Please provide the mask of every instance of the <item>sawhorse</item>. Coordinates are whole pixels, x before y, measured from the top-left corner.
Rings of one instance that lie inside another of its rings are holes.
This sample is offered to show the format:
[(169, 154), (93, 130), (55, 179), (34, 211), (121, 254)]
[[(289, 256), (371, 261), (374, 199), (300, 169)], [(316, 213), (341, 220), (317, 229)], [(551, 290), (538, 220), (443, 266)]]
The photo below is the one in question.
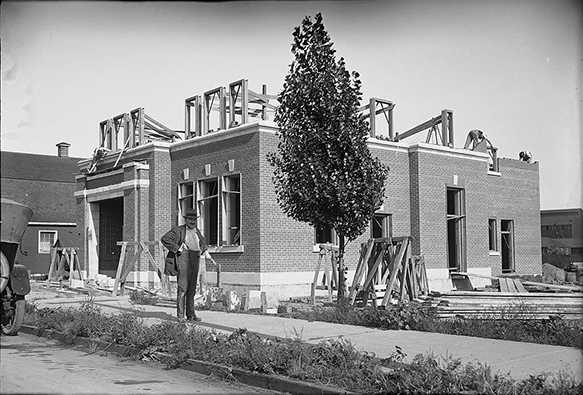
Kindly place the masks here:
[[(137, 242), (123, 241), (116, 244), (122, 247), (112, 293), (113, 296), (117, 296), (117, 291), (119, 286), (121, 296), (125, 295), (124, 294), (126, 279), (130, 272), (134, 267), (142, 252), (146, 252), (149, 264), (149, 268), (152, 268), (158, 275), (162, 283), (162, 289), (166, 289), (167, 276), (163, 274), (163, 270), (157, 265), (149, 250), (149, 246), (160, 246), (160, 243), (156, 241), (143, 241)], [(126, 265), (127, 246), (133, 246), (135, 249), (134, 255)], [(136, 281), (134, 278), (134, 284)]]

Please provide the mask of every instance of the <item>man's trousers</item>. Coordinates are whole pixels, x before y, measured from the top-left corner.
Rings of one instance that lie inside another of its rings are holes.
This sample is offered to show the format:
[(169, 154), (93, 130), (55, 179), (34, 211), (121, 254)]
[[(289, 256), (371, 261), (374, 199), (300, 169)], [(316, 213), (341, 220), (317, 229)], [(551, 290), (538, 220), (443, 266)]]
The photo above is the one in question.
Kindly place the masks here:
[(199, 272), (200, 258), (200, 251), (195, 251), (185, 250), (178, 258), (177, 292), (177, 314), (178, 318), (183, 318), (186, 311), (186, 318), (195, 317), (194, 300), (197, 284), (197, 280)]

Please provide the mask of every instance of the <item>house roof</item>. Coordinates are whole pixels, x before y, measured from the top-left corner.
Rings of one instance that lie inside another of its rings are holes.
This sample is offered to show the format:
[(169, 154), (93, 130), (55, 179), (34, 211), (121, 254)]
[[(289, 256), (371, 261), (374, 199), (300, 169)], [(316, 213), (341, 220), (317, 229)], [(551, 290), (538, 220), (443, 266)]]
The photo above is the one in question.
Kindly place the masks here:
[(66, 182), (75, 183), (75, 174), (79, 174), (77, 163), (86, 158), (64, 157), (46, 155), (1, 151), (1, 177), (7, 179), (14, 179), (35, 181)]

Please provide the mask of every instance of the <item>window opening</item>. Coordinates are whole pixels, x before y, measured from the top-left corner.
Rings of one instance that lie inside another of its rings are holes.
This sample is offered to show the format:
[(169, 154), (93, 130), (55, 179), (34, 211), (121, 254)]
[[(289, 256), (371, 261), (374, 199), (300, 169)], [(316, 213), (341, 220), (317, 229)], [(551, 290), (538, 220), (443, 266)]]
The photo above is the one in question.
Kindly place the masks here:
[(51, 252), (51, 248), (55, 245), (58, 237), (58, 231), (39, 230), (38, 235), (38, 254), (47, 254)]
[(375, 214), (371, 221), (371, 238), (378, 238), (393, 237), (392, 220), (392, 215), (388, 214)]
[(489, 237), (489, 250), (492, 251), (498, 251), (497, 240), (497, 228), (496, 219), (488, 219)]
[(316, 228), (315, 231), (315, 244), (336, 244), (336, 236), (335, 231), (331, 228)]
[(223, 179), (223, 245), (241, 245), (241, 190), (240, 175), (224, 176)]
[(447, 239), (448, 261), (448, 267), (450, 271), (465, 271), (465, 205), (464, 190), (453, 188), (447, 188)]
[(195, 208), (194, 203), (194, 184), (193, 181), (179, 184), (179, 217), (178, 221), (180, 225), (185, 223), (183, 216), (186, 211), (186, 209), (191, 208)]
[(218, 203), (219, 199), (218, 192), (218, 179), (211, 179), (209, 180), (203, 180), (199, 181), (198, 202), (199, 226), (206, 240), (209, 245), (218, 245), (218, 217), (219, 207)]
[(501, 253), (502, 263), (502, 273), (511, 273), (515, 271), (514, 243), (514, 227), (513, 220), (501, 220), (501, 237), (502, 249)]

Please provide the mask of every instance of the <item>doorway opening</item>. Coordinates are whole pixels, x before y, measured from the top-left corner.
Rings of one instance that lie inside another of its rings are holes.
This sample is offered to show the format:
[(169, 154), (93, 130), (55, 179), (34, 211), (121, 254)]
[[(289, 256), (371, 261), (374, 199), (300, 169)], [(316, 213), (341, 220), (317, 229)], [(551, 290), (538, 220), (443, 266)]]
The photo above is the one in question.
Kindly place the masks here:
[(465, 271), (465, 198), (463, 189), (453, 188), (447, 188), (447, 245), (448, 267), (449, 271)]
[(99, 268), (98, 273), (106, 275), (110, 277), (115, 277), (120, 257), (121, 247), (116, 243), (123, 240), (123, 219), (124, 215), (123, 206), (123, 198), (113, 198), (115, 199), (104, 200), (99, 202), (99, 233), (98, 254)]
[(513, 273), (515, 270), (514, 243), (514, 229), (513, 220), (501, 220), (501, 240), (502, 248), (501, 252), (502, 264), (502, 273)]

